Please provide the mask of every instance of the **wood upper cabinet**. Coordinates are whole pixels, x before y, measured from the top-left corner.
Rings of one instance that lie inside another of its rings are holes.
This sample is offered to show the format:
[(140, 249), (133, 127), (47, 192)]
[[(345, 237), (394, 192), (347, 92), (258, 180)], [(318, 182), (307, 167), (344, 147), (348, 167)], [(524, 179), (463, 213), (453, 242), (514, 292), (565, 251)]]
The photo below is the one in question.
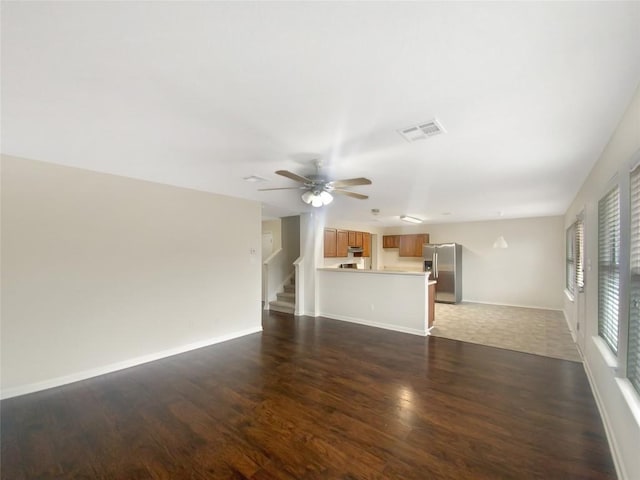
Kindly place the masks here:
[(416, 237), (417, 237), (416, 242), (416, 256), (422, 257), (423, 255), (423, 245), (429, 243), (429, 234), (417, 234)]
[(348, 247), (358, 247), (363, 248), (362, 257), (371, 257), (371, 234), (368, 232), (362, 232), (325, 228), (324, 233), (324, 257), (348, 257)]
[(384, 235), (383, 238), (383, 248), (399, 248), (400, 244), (400, 235)]
[(324, 257), (337, 257), (337, 233), (336, 229), (324, 229)]
[(429, 242), (429, 234), (413, 234), (409, 235), (400, 235), (399, 257), (422, 257), (423, 253), (422, 249), (424, 244)]
[(416, 249), (416, 235), (400, 235), (399, 257), (414, 257)]
[(355, 232), (355, 242), (354, 246), (362, 248), (363, 246), (363, 232)]
[(348, 257), (348, 245), (349, 247), (348, 238), (350, 232), (343, 230), (337, 230), (337, 234), (336, 257)]
[(351, 246), (355, 246), (356, 244), (356, 232), (354, 231), (348, 231), (348, 245)]
[(371, 234), (367, 232), (363, 232), (362, 249), (363, 247), (363, 257), (370, 257), (371, 255)]

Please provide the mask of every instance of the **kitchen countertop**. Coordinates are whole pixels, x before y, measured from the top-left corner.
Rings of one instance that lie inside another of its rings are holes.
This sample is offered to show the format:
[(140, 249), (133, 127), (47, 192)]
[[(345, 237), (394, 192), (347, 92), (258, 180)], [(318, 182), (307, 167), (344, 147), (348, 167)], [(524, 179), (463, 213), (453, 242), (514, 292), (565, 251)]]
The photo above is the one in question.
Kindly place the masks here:
[[(323, 267), (316, 270), (329, 271), (345, 273), (368, 274), (400, 275), (417, 276), (425, 277), (425, 272), (398, 271), (388, 270), (381, 270), (359, 269), (355, 269), (345, 268), (347, 269), (332, 267), (334, 268), (328, 268)], [(429, 280), (428, 284), (435, 284), (437, 280)]]

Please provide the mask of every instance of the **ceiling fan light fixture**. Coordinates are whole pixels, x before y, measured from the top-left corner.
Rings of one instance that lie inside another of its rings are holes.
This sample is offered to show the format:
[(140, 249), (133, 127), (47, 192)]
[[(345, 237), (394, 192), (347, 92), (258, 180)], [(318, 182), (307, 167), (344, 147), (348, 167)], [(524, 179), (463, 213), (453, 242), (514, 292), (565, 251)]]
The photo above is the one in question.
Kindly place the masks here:
[(416, 224), (420, 224), (424, 221), (423, 220), (418, 218), (405, 215), (403, 215), (399, 218), (403, 221)]
[(314, 195), (312, 191), (307, 191), (302, 194), (301, 199), (307, 204), (311, 204), (313, 199)]
[(302, 194), (301, 198), (304, 202), (313, 206), (314, 207), (321, 207), (330, 204), (333, 200), (333, 196), (329, 192), (323, 191), (317, 191), (309, 190)]
[(320, 207), (328, 205), (332, 202), (334, 198), (333, 194), (339, 194), (362, 200), (369, 199), (367, 195), (362, 194), (345, 189), (354, 186), (367, 185), (371, 185), (371, 180), (363, 177), (352, 178), (337, 180), (329, 180), (326, 176), (319, 174), (320, 164), (316, 162), (317, 173), (315, 175), (301, 176), (287, 170), (279, 170), (275, 172), (276, 174), (297, 182), (302, 184), (302, 186), (294, 187), (285, 187), (262, 189), (258, 191), (279, 190), (291, 190), (304, 189), (305, 191), (301, 195), (301, 200), (306, 204), (315, 207)]
[(330, 193), (326, 191), (322, 191), (320, 194), (320, 198), (323, 204), (323, 205), (327, 205), (331, 203), (333, 201), (333, 197)]

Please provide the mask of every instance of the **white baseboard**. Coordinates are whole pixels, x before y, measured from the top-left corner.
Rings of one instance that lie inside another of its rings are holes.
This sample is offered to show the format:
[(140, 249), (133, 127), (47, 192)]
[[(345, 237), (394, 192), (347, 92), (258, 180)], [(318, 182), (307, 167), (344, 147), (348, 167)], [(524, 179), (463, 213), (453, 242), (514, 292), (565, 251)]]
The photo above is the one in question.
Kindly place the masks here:
[(327, 313), (319, 313), (318, 316), (336, 320), (344, 321), (363, 325), (378, 328), (416, 335), (424, 337), (428, 335), (428, 331), (399, 326), (390, 324), (374, 322), (368, 320), (352, 317)]
[(566, 312), (563, 308), (562, 312), (570, 333), (572, 337), (573, 342), (577, 344), (577, 336), (575, 331), (573, 330)]
[(91, 369), (38, 382), (5, 389), (0, 392), (0, 398), (5, 399), (61, 386), (105, 374), (128, 368), (190, 351), (230, 340), (262, 331), (262, 326), (261, 326), (203, 340), (161, 351), (137, 357)]
[(535, 309), (556, 311), (560, 311), (560, 308), (554, 308), (542, 306), (523, 305), (517, 304), (513, 304), (494, 302), (483, 301), (479, 300), (475, 300), (463, 298), (462, 303), (473, 303), (491, 305), (513, 307), (524, 308)]
[(602, 401), (601, 396), (592, 375), (588, 362), (584, 356), (583, 359), (583, 365), (599, 412), (601, 417), (609, 445), (617, 476), (621, 480), (630, 480), (626, 473), (616, 439), (614, 435), (610, 420)]

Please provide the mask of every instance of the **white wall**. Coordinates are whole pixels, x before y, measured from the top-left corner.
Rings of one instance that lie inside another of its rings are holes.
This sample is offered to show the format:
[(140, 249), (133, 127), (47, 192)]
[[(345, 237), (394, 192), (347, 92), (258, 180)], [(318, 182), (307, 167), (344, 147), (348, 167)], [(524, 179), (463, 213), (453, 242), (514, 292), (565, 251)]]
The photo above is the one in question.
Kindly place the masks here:
[(640, 395), (634, 394), (631, 402), (624, 398), (621, 379), (616, 379), (615, 360), (611, 365), (606, 361), (597, 345), (597, 319), (598, 313), (597, 286), (598, 282), (597, 261), (598, 228), (597, 219), (597, 204), (615, 174), (628, 175), (629, 161), (634, 157), (639, 158), (640, 144), (640, 85), (627, 110), (600, 158), (595, 165), (565, 215), (564, 226), (568, 227), (581, 211), (585, 210), (585, 292), (586, 312), (584, 318), (577, 319), (577, 304), (566, 298), (564, 302), (565, 313), (573, 326), (579, 320), (584, 330), (578, 335), (585, 360), (585, 367), (592, 383), (610, 438), (614, 447), (614, 456), (622, 478), (633, 479), (640, 479)]
[(300, 255), (302, 260), (299, 266), (301, 273), (296, 279), (296, 315), (318, 316), (319, 312), (317, 299), (318, 295), (317, 268), (323, 264), (323, 231), (325, 227), (325, 209), (317, 209), (317, 210), (306, 213), (300, 215)]
[(282, 232), (282, 248), (285, 254), (287, 260), (289, 273), (293, 271), (293, 263), (300, 255), (300, 216), (291, 216), (281, 218)]
[(427, 332), (428, 292), (427, 281), (424, 274), (391, 273), (363, 270), (319, 270), (317, 275), (319, 315), (330, 318), (408, 333), (425, 336)]
[(2, 321), (1, 328), (2, 392), (5, 397), (55, 385), (157, 357), (195, 345), (201, 345), (261, 329), (260, 292), (261, 209), (259, 203), (40, 162), (2, 156)]
[[(468, 301), (553, 309), (561, 309), (563, 305), (564, 267), (564, 237), (563, 218), (558, 216), (520, 219), (509, 219), (490, 221), (420, 225), (415, 227), (387, 228), (385, 234), (406, 233), (429, 233), (431, 243), (457, 242), (463, 246), (462, 280), (463, 300)], [(398, 249), (384, 249), (382, 264), (386, 267), (412, 269), (422, 269), (422, 258), (398, 258)], [(510, 246), (506, 249), (493, 249), (493, 243), (499, 235), (503, 235)]]

